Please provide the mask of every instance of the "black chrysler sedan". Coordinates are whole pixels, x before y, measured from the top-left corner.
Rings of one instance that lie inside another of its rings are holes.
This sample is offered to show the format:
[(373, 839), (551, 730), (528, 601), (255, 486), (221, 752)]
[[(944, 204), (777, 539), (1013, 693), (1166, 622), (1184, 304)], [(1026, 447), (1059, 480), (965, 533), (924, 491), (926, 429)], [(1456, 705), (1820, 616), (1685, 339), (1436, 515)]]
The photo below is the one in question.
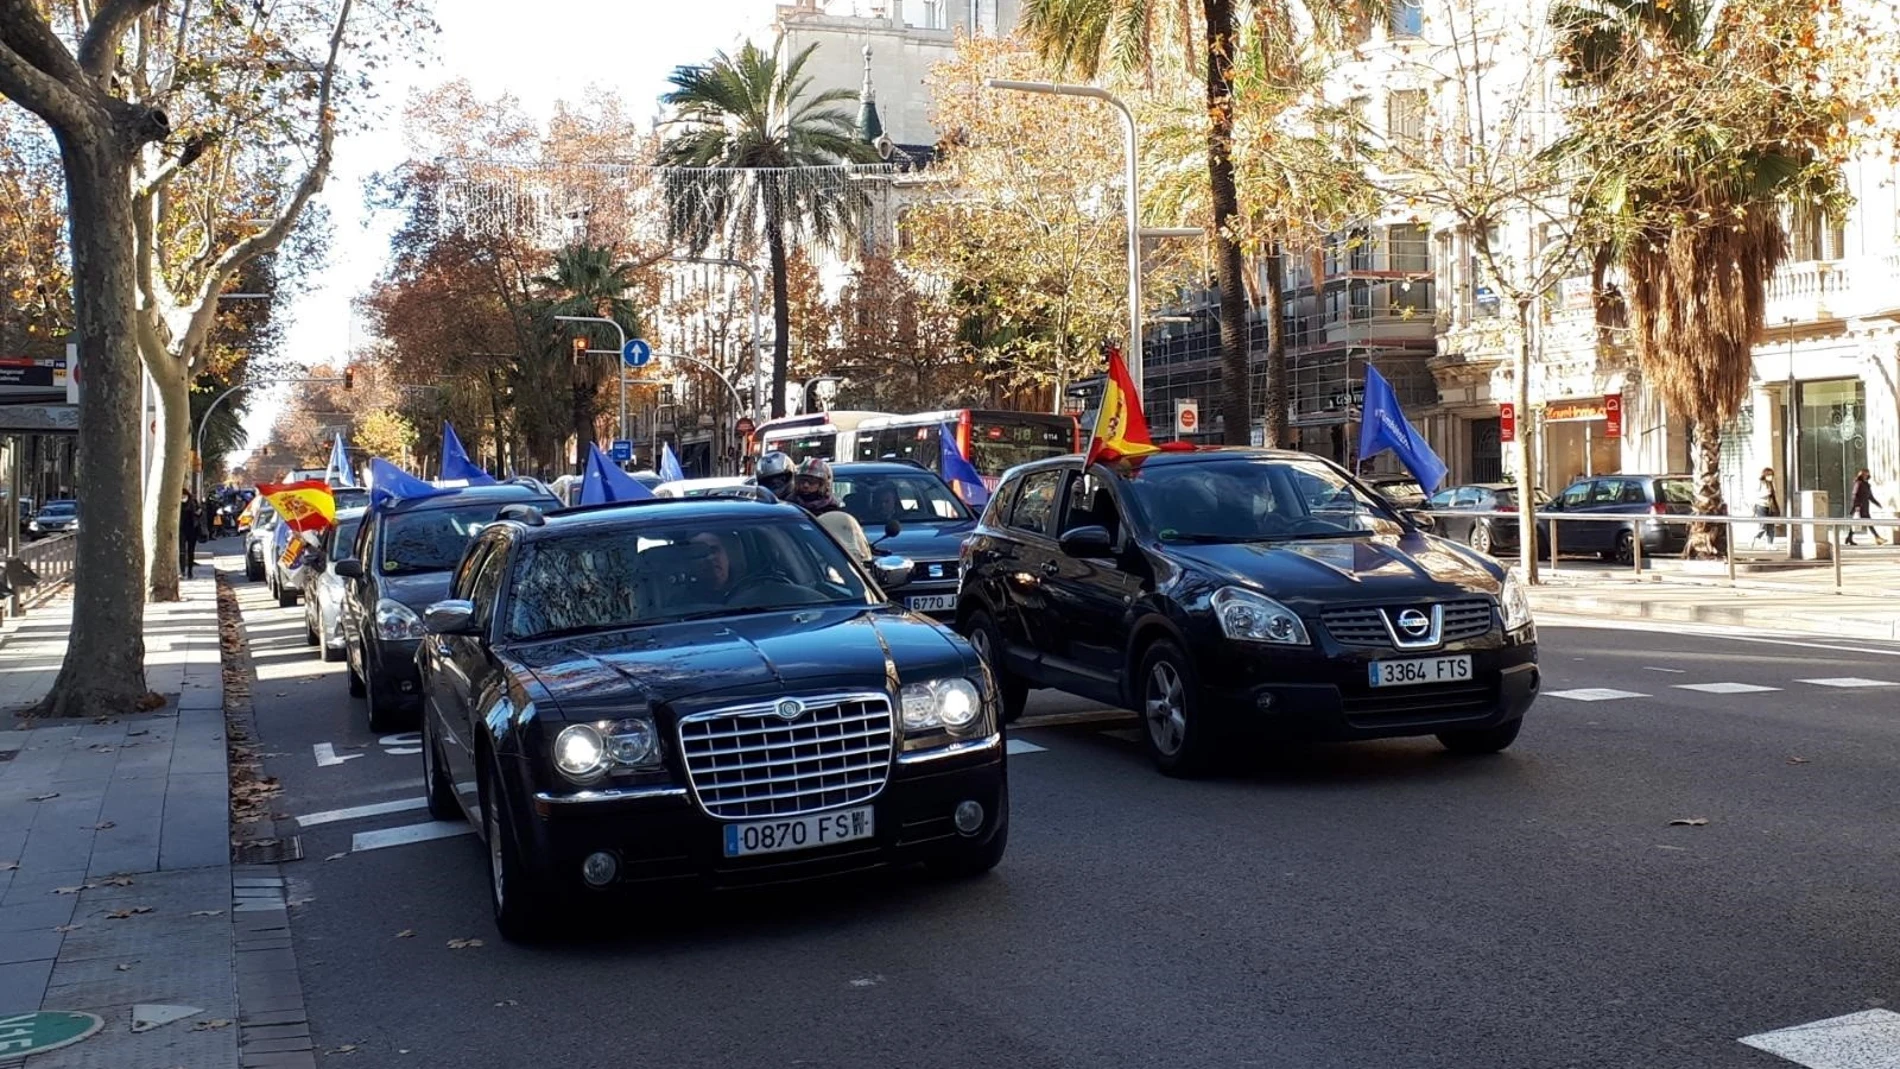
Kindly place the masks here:
[(1528, 603), (1503, 567), (1456, 544), (1424, 534), (1330, 461), (1303, 453), (1222, 449), (1152, 455), (1090, 466), (1071, 456), (1010, 471), (966, 546), (957, 624), (993, 667), (1007, 716), (1019, 711), (1030, 686), (1060, 689), (1140, 712), (1152, 758), (1169, 775), (1201, 771), (1229, 736), (1241, 733), (1334, 740), (1433, 735), (1455, 752), (1497, 752), (1512, 743), (1539, 687), (1536, 640)]
[(413, 719), (421, 705), (415, 656), (424, 636), (422, 612), (448, 594), (451, 577), (472, 536), (510, 503), (558, 508), (558, 498), (532, 486), (510, 483), (457, 489), (450, 492), (371, 508), (362, 523), (351, 556), (334, 564), (336, 576), (346, 582), (340, 615), (350, 695), (366, 699), (368, 726), (375, 731), (395, 730)]
[(947, 628), (907, 612), (882, 591), (908, 578), (910, 561), (884, 557), (875, 580), (802, 510), (786, 505), (710, 498), (665, 499), (551, 512), (516, 507), (479, 535), (456, 572), (450, 599), (430, 608), (420, 662), (425, 700), (422, 748), (430, 812), (440, 820), (467, 815), (488, 844), (495, 923), (508, 938), (531, 936), (557, 913), (559, 902), (620, 887), (755, 885), (919, 861), (954, 876), (987, 872), (1006, 850), (1008, 817), (1004, 751), (990, 675), (972, 647)]

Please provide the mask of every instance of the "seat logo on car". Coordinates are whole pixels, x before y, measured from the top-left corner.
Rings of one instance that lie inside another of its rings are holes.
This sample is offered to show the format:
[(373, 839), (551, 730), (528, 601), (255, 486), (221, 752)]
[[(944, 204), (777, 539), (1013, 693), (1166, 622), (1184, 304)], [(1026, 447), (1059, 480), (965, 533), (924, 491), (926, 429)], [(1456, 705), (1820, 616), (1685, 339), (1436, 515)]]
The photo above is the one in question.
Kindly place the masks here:
[(1400, 629), (1413, 637), (1423, 637), (1428, 634), (1431, 626), (1430, 618), (1424, 613), (1416, 609), (1408, 609), (1399, 613), (1396, 618), (1396, 622)]
[(785, 699), (777, 703), (775, 712), (781, 719), (789, 722), (797, 719), (805, 713), (805, 708), (801, 702), (791, 699)]

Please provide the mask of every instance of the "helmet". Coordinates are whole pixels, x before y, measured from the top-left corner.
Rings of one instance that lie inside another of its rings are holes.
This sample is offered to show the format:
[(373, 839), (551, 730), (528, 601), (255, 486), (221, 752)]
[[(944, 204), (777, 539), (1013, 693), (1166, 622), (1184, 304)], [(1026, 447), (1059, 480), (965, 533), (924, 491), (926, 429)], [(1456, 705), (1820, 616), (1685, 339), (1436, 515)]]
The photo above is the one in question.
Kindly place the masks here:
[[(813, 501), (822, 501), (830, 497), (833, 491), (834, 477), (830, 463), (821, 457), (807, 457), (797, 469), (794, 493), (796, 498)], [(797, 484), (816, 482), (820, 486), (814, 491), (806, 491), (798, 489)]]
[(761, 455), (755, 473), (755, 483), (773, 492), (780, 500), (789, 500), (792, 489), (794, 466), (790, 457), (783, 452), (774, 450)]

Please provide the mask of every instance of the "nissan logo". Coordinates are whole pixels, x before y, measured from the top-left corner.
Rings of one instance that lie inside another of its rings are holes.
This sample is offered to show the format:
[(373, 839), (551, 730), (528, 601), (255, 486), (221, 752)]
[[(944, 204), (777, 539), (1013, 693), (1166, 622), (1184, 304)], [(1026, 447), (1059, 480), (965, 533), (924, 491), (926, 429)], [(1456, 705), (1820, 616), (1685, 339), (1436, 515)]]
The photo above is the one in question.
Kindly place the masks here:
[(796, 720), (803, 715), (805, 708), (798, 700), (787, 699), (778, 702), (775, 711), (780, 718), (786, 721)]
[(1396, 623), (1399, 628), (1409, 635), (1415, 637), (1425, 636), (1430, 631), (1430, 619), (1426, 614), (1416, 609), (1408, 609), (1399, 613), (1396, 618)]

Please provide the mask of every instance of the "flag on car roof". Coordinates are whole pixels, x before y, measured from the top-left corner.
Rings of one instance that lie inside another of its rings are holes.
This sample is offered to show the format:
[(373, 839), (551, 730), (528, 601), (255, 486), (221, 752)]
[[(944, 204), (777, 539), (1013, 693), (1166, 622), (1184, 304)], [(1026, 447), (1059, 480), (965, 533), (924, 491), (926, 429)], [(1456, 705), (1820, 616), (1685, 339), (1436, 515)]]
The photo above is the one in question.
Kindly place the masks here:
[(682, 467), (677, 456), (669, 443), (663, 443), (661, 456), (658, 466), (658, 473), (663, 481), (670, 482), (686, 479)]
[(1427, 494), (1433, 494), (1446, 477), (1447, 467), (1431, 448), (1423, 436), (1405, 417), (1396, 395), (1389, 384), (1375, 368), (1367, 364), (1358, 458), (1362, 460), (1391, 449), (1416, 479)]
[(940, 471), (943, 478), (964, 501), (967, 505), (980, 508), (988, 502), (990, 495), (980, 475), (958, 447), (956, 434), (948, 424), (941, 424), (939, 437), (940, 443)]
[(1152, 441), (1142, 408), (1141, 395), (1133, 381), (1118, 347), (1108, 347), (1108, 375), (1087, 453), (1087, 462), (1133, 457), (1161, 451), (1193, 451), (1191, 443), (1171, 443), (1157, 446)]
[(328, 483), (321, 480), (306, 480), (292, 483), (272, 483), (258, 484), (259, 494), (267, 500), (282, 518), (282, 525), (293, 532), (320, 531), (334, 524), (336, 509), (334, 496)]
[(334, 438), (325, 478), (326, 482), (333, 486), (345, 486), (353, 484), (346, 450), (340, 432)]
[(443, 425), (441, 477), (443, 481), (463, 481), (472, 486), (494, 485), (495, 481), (491, 475), (473, 462), (450, 424), (445, 421)]
[(646, 486), (622, 470), (600, 451), (597, 444), (589, 443), (589, 455), (582, 477), (580, 505), (619, 503), (649, 499), (655, 496)]
[(370, 508), (385, 509), (401, 501), (425, 498), (453, 493), (456, 488), (433, 485), (409, 474), (382, 458), (372, 458), (368, 465), (368, 478), (370, 494)]

